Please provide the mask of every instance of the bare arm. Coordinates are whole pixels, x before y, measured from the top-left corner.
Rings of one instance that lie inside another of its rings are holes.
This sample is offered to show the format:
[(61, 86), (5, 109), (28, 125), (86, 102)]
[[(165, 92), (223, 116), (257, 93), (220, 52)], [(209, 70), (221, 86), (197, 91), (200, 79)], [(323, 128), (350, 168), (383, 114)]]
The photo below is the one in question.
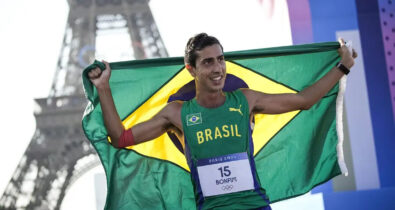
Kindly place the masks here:
[[(98, 68), (91, 70), (88, 74), (90, 79), (97, 89), (102, 110), (102, 113), (105, 125), (114, 147), (119, 147), (118, 144), (121, 135), (125, 130), (114, 104), (109, 83), (109, 79), (111, 75), (111, 68), (107, 62), (103, 61), (107, 67), (103, 72)], [(181, 105), (176, 102), (169, 104), (151, 119), (145, 122), (136, 125), (132, 127), (132, 131), (135, 144), (141, 143), (155, 138), (161, 135), (169, 129), (174, 129), (175, 125), (180, 129), (181, 123), (177, 121), (180, 115), (180, 111)]]
[[(306, 88), (300, 92), (295, 94), (267, 94), (247, 89), (243, 90), (244, 95), (245, 94), (250, 105), (250, 113), (259, 113), (276, 114), (283, 113), (296, 110), (304, 110), (308, 109), (321, 99), (340, 79), (344, 74), (337, 67), (333, 67), (325, 76), (312, 85)], [(350, 69), (354, 64), (354, 58), (358, 57), (354, 50), (352, 54), (349, 52), (342, 39), (339, 40), (341, 46), (338, 50), (341, 57), (341, 61), (346, 67)]]
[(132, 131), (134, 138), (136, 144), (151, 140), (157, 137), (170, 130), (176, 133), (180, 132), (182, 127), (181, 122), (181, 111), (182, 103), (178, 102), (171, 102), (165, 106), (162, 110), (149, 120), (138, 124), (132, 127)]

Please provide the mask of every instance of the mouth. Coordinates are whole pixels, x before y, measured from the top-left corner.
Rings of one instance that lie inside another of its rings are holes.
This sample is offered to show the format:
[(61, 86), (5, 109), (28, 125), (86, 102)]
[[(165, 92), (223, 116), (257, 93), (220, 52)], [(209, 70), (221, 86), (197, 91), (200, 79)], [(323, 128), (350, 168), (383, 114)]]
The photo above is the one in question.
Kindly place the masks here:
[(215, 81), (219, 81), (224, 77), (220, 75), (219, 75), (217, 76), (210, 77), (210, 80)]

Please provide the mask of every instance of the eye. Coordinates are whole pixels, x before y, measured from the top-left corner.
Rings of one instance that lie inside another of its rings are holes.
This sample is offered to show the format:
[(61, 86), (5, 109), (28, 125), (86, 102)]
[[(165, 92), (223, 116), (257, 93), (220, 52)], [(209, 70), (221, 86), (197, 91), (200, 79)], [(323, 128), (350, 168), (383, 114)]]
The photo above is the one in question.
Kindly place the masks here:
[(213, 63), (213, 60), (211, 59), (207, 59), (203, 60), (203, 62), (204, 65), (209, 65)]

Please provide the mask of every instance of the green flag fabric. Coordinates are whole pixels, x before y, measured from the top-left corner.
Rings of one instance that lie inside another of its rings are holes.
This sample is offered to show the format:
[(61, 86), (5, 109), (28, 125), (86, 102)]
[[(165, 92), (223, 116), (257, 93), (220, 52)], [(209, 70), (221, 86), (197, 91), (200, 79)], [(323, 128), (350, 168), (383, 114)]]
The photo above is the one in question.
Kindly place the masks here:
[[(271, 203), (306, 193), (316, 186), (347, 170), (344, 164), (342, 149), (342, 127), (341, 123), (342, 89), (337, 85), (316, 104), (308, 110), (291, 112), (275, 115), (255, 114), (253, 134), (254, 154), (258, 174), (262, 185), (266, 190)], [(183, 146), (173, 134), (166, 133), (154, 140), (122, 149), (118, 149), (111, 146), (103, 120), (97, 91), (87, 77), (87, 72), (97, 66), (104, 69), (103, 63), (96, 62), (83, 71), (83, 83), (88, 103), (82, 121), (84, 133), (98, 153), (107, 177), (107, 196), (105, 209), (195, 209), (196, 205), (188, 166), (183, 151)], [(335, 42), (280, 47), (225, 53), (227, 74), (224, 90), (245, 87), (267, 93), (296, 93), (311, 85), (329, 71), (340, 59), (337, 51), (339, 44)], [(125, 127), (130, 128), (135, 124), (150, 119), (169, 102), (175, 100), (189, 100), (195, 96), (193, 79), (185, 68), (182, 57), (181, 57), (109, 63), (112, 69), (110, 84), (117, 110)]]

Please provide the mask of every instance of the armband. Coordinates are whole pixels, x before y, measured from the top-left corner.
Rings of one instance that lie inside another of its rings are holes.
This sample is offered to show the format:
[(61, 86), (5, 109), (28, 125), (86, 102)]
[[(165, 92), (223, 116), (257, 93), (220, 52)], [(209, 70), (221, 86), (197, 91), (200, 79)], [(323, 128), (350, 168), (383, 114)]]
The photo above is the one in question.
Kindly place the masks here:
[(128, 130), (124, 130), (121, 135), (118, 142), (118, 148), (121, 148), (131, 146), (135, 144), (134, 139), (132, 132), (132, 129), (126, 129)]

